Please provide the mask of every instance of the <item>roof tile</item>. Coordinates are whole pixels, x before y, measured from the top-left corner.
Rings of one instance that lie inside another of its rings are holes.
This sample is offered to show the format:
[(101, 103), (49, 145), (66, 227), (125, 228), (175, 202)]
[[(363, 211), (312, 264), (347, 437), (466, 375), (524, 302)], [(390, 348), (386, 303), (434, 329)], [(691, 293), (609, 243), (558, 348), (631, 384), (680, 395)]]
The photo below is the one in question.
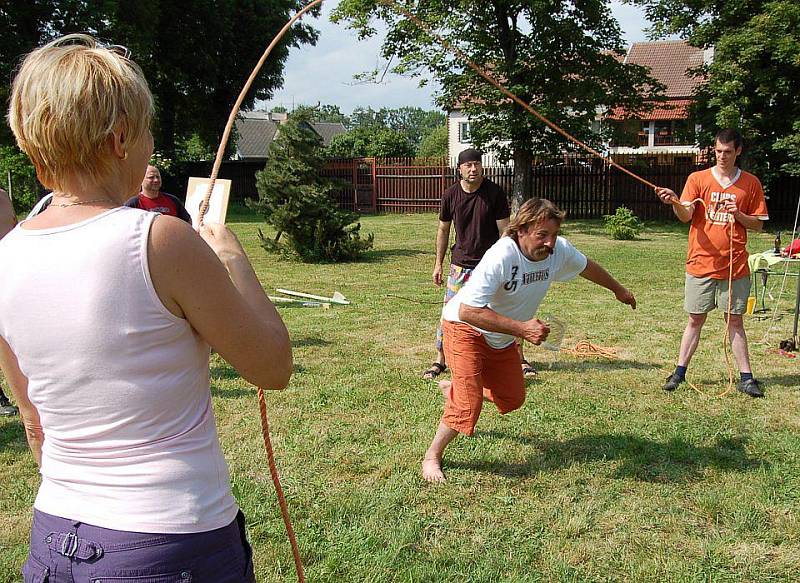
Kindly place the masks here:
[(702, 79), (690, 75), (687, 70), (703, 65), (703, 49), (691, 46), (686, 41), (679, 40), (675, 41), (641, 42), (632, 44), (625, 61), (629, 64), (635, 64), (647, 67), (651, 70), (651, 75), (666, 86), (665, 96), (672, 98), (684, 98), (692, 96), (696, 87), (703, 83)]

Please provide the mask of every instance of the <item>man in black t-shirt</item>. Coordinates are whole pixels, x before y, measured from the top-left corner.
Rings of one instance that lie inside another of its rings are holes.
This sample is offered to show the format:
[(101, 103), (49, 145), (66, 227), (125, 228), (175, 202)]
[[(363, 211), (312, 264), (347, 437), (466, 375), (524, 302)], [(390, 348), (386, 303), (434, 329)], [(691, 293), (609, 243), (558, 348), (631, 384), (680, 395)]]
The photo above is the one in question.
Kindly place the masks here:
[[(452, 223), (456, 232), (456, 241), (451, 250), (451, 258), (444, 300), (445, 305), (466, 282), (486, 251), (499, 239), (508, 224), (510, 214), (507, 196), (501, 187), (483, 175), (482, 152), (471, 148), (461, 152), (458, 157), (458, 168), (461, 179), (445, 191), (442, 195), (436, 243), (436, 260), (432, 278), (437, 287), (444, 285), (443, 266)], [(434, 379), (447, 369), (443, 350), (441, 326), (438, 326), (436, 337), (437, 359), (423, 374), (424, 379)], [(536, 374), (534, 370), (523, 358), (522, 365), (526, 377)]]

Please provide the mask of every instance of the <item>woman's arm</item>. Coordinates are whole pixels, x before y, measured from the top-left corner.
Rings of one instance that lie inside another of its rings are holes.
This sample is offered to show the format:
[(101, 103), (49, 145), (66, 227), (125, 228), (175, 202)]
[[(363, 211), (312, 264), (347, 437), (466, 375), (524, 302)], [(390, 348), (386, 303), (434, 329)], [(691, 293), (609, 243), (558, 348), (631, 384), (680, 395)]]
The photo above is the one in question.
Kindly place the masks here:
[(30, 402), (27, 392), (28, 380), (21, 371), (16, 357), (5, 340), (0, 336), (0, 367), (8, 383), (23, 422), (28, 443), (38, 466), (41, 466), (41, 450), (44, 440), (44, 436), (38, 412), (34, 405)]
[(174, 217), (160, 216), (153, 223), (150, 234), (148, 252), (151, 276), (157, 293), (166, 307), (177, 316), (186, 318), (203, 339), (240, 373), (248, 382), (266, 389), (282, 389), (287, 386), (293, 369), (292, 352), (288, 332), (277, 311), (267, 297), (236, 237), (223, 225), (206, 225), (199, 236), (188, 224)]

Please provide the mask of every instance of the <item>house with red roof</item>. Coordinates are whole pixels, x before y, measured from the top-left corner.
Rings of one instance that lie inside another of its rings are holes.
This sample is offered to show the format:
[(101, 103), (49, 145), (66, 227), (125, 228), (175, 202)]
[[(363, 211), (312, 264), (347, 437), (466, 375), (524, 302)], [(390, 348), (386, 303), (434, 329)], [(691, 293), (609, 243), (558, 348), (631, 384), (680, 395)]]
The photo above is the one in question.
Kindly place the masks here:
[(618, 136), (610, 145), (610, 154), (656, 154), (674, 152), (698, 151), (693, 138), (696, 128), (689, 111), (696, 88), (705, 81), (691, 72), (709, 62), (713, 57), (713, 49), (706, 50), (692, 46), (681, 40), (669, 41), (645, 42), (634, 43), (627, 52), (623, 62), (647, 67), (652, 77), (665, 86), (665, 100), (657, 103), (649, 111), (629, 112), (617, 108), (604, 118), (604, 122), (618, 125)]
[[(665, 100), (653, 105), (652, 109), (640, 112), (627, 112), (619, 108), (610, 112), (599, 111), (595, 125), (599, 130), (600, 124), (616, 124), (616, 138), (607, 146), (610, 154), (660, 155), (674, 153), (699, 153), (699, 149), (694, 142), (695, 124), (690, 118), (689, 110), (695, 90), (704, 81), (690, 72), (713, 59), (713, 49), (705, 50), (692, 46), (681, 40), (668, 41), (644, 42), (634, 43), (622, 59), (626, 63), (640, 65), (648, 68), (652, 77), (665, 86)], [(459, 152), (473, 146), (470, 139), (470, 119), (457, 105), (448, 115), (449, 156), (453, 161)]]

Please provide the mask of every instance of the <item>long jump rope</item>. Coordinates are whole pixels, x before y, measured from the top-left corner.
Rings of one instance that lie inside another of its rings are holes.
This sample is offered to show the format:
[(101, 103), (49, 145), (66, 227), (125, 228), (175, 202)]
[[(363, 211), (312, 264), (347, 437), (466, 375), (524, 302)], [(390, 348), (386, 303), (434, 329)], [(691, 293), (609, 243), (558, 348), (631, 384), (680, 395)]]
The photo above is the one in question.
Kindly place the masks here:
[[(596, 150), (570, 134), (541, 114), (476, 64), (462, 51), (447, 41), (410, 11), (393, 0), (376, 0), (381, 4), (391, 10), (404, 16), (474, 71), (481, 77), (548, 127), (573, 143), (645, 185), (655, 190), (657, 186), (624, 167), (609, 157)], [(199, 226), (203, 225), (204, 219), (234, 123), (247, 93), (269, 55), (297, 20), (315, 7), (321, 4), (324, 0), (312, 0), (287, 21), (283, 27), (271, 41), (251, 73), (232, 108), (219, 145), (205, 196), (199, 207)], [(263, 439), (268, 459), (270, 472), (276, 491), (283, 520), (292, 549), (298, 581), (304, 583), (305, 579), (303, 565), (274, 458), (274, 454), (271, 442), (263, 388), (258, 387), (258, 397)], [(729, 336), (729, 317), (724, 342), (730, 382), (727, 390), (715, 396), (723, 396), (733, 388), (733, 373), (727, 351), (727, 340)], [(731, 302), (730, 291), (730, 283), (732, 279), (733, 233), (733, 223), (731, 222), (729, 285), (729, 311)], [(690, 384), (696, 391), (706, 394), (696, 387)], [(585, 351), (591, 352), (592, 349), (585, 347)]]

